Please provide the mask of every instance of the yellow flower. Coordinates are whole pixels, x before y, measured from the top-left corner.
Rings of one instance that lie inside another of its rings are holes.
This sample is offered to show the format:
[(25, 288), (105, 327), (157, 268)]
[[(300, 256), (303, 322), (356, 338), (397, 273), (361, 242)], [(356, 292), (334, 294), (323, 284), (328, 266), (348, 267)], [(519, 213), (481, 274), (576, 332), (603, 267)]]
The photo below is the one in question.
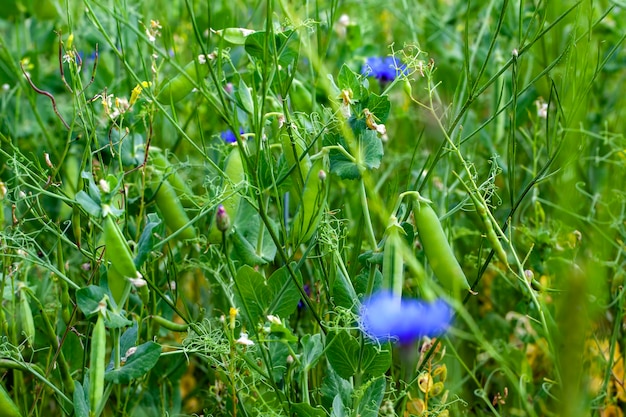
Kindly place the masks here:
[(229, 311), (229, 327), (232, 329), (234, 329), (236, 324), (235, 319), (239, 312), (239, 309), (234, 307), (231, 307)]
[(151, 82), (144, 81), (134, 87), (132, 91), (131, 96), (129, 103), (130, 107), (131, 105), (132, 107), (139, 97), (143, 89), (143, 88), (147, 88), (151, 86)]

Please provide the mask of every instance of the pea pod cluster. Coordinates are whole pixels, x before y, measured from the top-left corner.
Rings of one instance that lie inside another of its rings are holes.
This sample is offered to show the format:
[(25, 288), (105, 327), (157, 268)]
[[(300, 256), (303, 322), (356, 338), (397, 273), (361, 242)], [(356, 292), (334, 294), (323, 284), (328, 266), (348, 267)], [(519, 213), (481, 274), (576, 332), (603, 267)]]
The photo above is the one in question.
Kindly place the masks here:
[(200, 55), (197, 60), (191, 61), (184, 68), (184, 72), (180, 73), (168, 81), (164, 83), (156, 99), (162, 104), (174, 104), (186, 97), (193, 89), (195, 85), (193, 81), (198, 82), (208, 75), (209, 70), (206, 56)]
[(456, 295), (462, 290), (470, 290), (470, 286), (464, 273), (453, 252), (437, 215), (431, 206), (423, 200), (418, 199), (413, 206), (413, 211), (416, 228), (419, 234), (422, 245), (429, 263), (432, 269), (442, 286)]
[(135, 266), (131, 250), (117, 223), (105, 207), (104, 227), (105, 259), (109, 265), (107, 277), (108, 285), (114, 300), (118, 306), (123, 304), (126, 300), (130, 291), (130, 278), (135, 279), (143, 277), (137, 270)]
[(291, 233), (291, 239), (294, 246), (307, 241), (312, 237), (318, 226), (322, 217), (326, 204), (329, 188), (329, 182), (327, 178), (325, 163), (325, 158), (319, 158), (313, 164), (307, 176), (302, 194), (302, 198), (292, 222)]

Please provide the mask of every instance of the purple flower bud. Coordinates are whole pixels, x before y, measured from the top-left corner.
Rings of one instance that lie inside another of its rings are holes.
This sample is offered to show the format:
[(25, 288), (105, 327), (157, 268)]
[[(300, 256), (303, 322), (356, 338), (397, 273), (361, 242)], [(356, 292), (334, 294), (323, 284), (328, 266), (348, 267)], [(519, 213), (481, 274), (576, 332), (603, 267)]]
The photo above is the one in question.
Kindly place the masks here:
[(216, 226), (218, 230), (222, 232), (226, 232), (230, 227), (231, 226), (230, 222), (230, 218), (223, 205), (219, 205), (216, 215)]
[(362, 331), (370, 338), (380, 342), (395, 341), (406, 344), (425, 336), (433, 337), (443, 334), (449, 326), (452, 316), (452, 311), (449, 305), (443, 300), (437, 300), (433, 302), (427, 302), (420, 300), (402, 298), (390, 292), (383, 291), (373, 295), (363, 302), (360, 312), (360, 323)]

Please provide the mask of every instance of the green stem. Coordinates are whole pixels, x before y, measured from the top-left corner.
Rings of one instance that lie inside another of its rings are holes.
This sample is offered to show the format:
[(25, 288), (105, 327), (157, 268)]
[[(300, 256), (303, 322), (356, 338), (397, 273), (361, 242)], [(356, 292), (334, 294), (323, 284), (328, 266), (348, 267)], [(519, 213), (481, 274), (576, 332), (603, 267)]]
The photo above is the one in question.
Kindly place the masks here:
[(377, 249), (377, 242), (372, 223), (370, 215), (364, 181), (361, 177), (360, 182), (359, 192), (366, 230), (368, 235), (367, 237), (370, 243), (372, 250)]

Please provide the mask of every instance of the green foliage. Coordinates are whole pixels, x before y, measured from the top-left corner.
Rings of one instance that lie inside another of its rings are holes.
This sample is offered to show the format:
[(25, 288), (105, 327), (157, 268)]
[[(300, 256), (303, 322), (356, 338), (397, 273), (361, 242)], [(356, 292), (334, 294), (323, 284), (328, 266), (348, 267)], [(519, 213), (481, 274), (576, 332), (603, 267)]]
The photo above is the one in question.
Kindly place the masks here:
[[(456, 415), (617, 416), (626, 405), (624, 309), (626, 188), (625, 94), (624, 13), (618, 2), (404, 1), (223, 1), (7, 0), (0, 9), (0, 412), (8, 415), (143, 416), (165, 415), (264, 416), (407, 416)], [(446, 335), (409, 344), (376, 342), (362, 333), (360, 313), (366, 296), (388, 286), (405, 297), (448, 300), (456, 314)], [(394, 55), (398, 68), (378, 68), (370, 58)]]

